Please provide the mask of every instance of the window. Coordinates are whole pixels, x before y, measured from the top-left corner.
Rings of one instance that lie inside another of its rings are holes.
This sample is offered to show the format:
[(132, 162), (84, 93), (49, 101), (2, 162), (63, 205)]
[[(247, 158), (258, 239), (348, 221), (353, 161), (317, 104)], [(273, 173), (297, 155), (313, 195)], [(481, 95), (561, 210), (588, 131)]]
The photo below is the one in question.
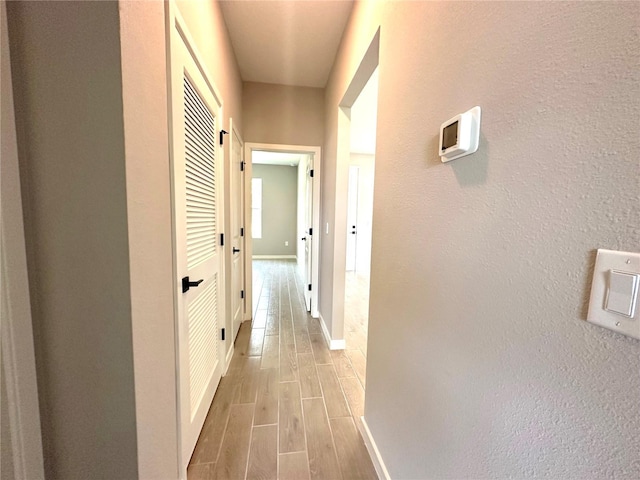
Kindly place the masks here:
[(252, 178), (252, 238), (261, 239), (262, 237), (262, 178)]

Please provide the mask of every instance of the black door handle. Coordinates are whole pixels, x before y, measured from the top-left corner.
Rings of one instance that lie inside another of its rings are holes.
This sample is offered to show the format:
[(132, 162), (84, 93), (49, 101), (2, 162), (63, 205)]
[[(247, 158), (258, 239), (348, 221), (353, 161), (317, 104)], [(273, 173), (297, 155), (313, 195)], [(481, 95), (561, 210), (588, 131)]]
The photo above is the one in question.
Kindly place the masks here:
[(234, 247), (233, 250), (233, 254), (238, 253), (242, 250), (239, 249)]
[(188, 276), (182, 278), (182, 291), (183, 293), (187, 292), (190, 288), (191, 287), (198, 287), (204, 280), (205, 279), (201, 279), (197, 281), (190, 281)]
[(306, 237), (302, 237), (301, 239), (302, 241), (306, 241)]

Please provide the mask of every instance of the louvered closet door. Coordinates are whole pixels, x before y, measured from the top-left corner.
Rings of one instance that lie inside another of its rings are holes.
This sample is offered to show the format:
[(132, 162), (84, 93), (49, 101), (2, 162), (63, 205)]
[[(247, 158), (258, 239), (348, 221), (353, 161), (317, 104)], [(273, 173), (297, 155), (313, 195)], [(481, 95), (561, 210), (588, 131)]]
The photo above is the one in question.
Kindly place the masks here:
[(188, 276), (190, 282), (201, 282), (184, 293), (179, 282), (178, 301), (178, 371), (181, 444), (181, 463), (184, 468), (188, 463), (221, 376), (224, 357), (224, 344), (221, 340), (221, 329), (224, 324), (223, 298), (224, 284), (221, 265), (222, 253), (219, 236), (219, 229), (223, 222), (219, 214), (222, 210), (220, 203), (223, 178), (218, 143), (220, 106), (211, 88), (185, 44), (184, 38), (178, 36), (172, 44), (172, 124), (174, 148), (174, 200), (176, 261), (178, 280)]

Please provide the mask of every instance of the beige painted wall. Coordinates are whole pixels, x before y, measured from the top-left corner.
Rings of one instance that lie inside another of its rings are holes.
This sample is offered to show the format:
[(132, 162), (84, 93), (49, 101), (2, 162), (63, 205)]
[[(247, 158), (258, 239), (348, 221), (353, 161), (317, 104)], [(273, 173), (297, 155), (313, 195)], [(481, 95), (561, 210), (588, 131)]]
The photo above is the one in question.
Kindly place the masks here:
[[(56, 478), (173, 478), (177, 476), (173, 302), (164, 7), (161, 2), (23, 2), (9, 5), (11, 44), (15, 67), (17, 116), (24, 194), (30, 283), (33, 290), (34, 324), (47, 474)], [(186, 2), (179, 7), (224, 101), (224, 128), (233, 115), (235, 127), (241, 127), (241, 82), (217, 2)]]
[[(252, 178), (262, 178), (262, 204), (263, 209), (262, 220), (262, 238), (253, 238), (253, 255), (296, 255), (297, 221), (297, 177), (298, 171), (297, 167), (274, 165), (252, 164)], [(289, 243), (285, 247), (285, 241)]]
[(49, 478), (134, 478), (138, 475), (132, 332), (132, 309), (129, 261), (126, 180), (118, 3), (111, 2), (9, 2), (8, 13), (20, 164), (23, 190), (28, 261), (46, 472)]
[(250, 82), (244, 82), (243, 89), (243, 119), (245, 127), (245, 142), (312, 146), (321, 145), (323, 141), (324, 121), (324, 89), (307, 87), (298, 87)]
[[(365, 417), (392, 478), (636, 478), (640, 476), (640, 372), (639, 342), (584, 322), (596, 247), (634, 251), (640, 245), (638, 184), (640, 179), (638, 127), (640, 116), (638, 9), (635, 3), (445, 2), (357, 2), (327, 88), (324, 157), (323, 216), (333, 230), (336, 213), (334, 199), (345, 158), (336, 162), (338, 105), (375, 31), (380, 27), (380, 89), (376, 161), (372, 273)], [(477, 105), (483, 109), (479, 152), (444, 165), (436, 154), (440, 122)], [(331, 271), (322, 271), (322, 315), (331, 325)], [(330, 235), (323, 235), (322, 265), (332, 264), (337, 246)]]

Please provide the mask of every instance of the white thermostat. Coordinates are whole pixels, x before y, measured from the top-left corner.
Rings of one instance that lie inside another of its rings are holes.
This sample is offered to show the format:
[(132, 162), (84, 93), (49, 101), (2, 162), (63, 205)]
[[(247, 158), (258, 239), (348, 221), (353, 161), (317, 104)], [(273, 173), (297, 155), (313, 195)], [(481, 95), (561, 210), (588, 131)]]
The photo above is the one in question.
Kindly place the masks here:
[(481, 107), (477, 106), (468, 111), (455, 116), (442, 124), (440, 130), (440, 137), (439, 152), (442, 162), (447, 162), (473, 153), (477, 151), (479, 143), (479, 138), (481, 111)]

